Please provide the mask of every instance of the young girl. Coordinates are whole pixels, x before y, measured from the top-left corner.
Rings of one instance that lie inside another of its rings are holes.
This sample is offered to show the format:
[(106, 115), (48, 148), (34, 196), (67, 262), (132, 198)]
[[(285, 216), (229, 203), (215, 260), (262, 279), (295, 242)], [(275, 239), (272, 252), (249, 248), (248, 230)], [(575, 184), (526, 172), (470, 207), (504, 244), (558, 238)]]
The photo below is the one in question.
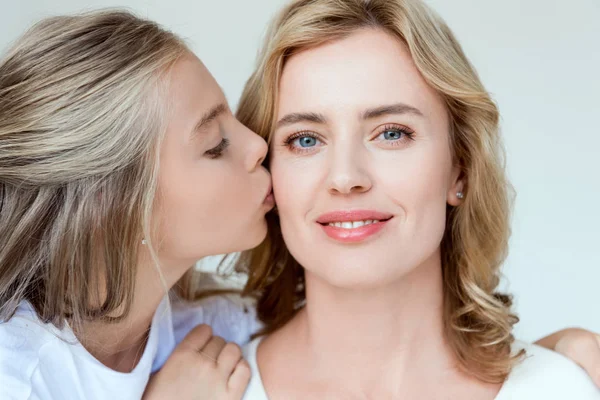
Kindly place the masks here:
[[(0, 64), (0, 321), (0, 399), (140, 399), (151, 374), (163, 366), (181, 335), (172, 321), (184, 319), (195, 325), (221, 318), (248, 319), (240, 308), (233, 308), (226, 299), (215, 299), (207, 308), (182, 308), (172, 311), (167, 293), (172, 287), (186, 293), (195, 291), (193, 265), (202, 257), (252, 248), (262, 241), (266, 233), (265, 213), (273, 207), (270, 176), (261, 165), (268, 149), (264, 141), (237, 121), (228, 108), (223, 93), (206, 68), (177, 37), (152, 23), (121, 12), (103, 12), (80, 16), (45, 19), (19, 39)], [(168, 398), (175, 393), (181, 399), (209, 398), (239, 399), (250, 375), (238, 347), (213, 336), (205, 325), (196, 329), (183, 341), (146, 393), (149, 398)], [(237, 342), (247, 339), (252, 327), (238, 326), (238, 332), (218, 332)]]
[[(266, 233), (265, 213), (272, 208), (269, 175), (261, 165), (266, 153), (266, 143), (234, 119), (218, 86), (201, 62), (172, 34), (152, 23), (121, 12), (105, 12), (44, 20), (19, 39), (0, 64), (0, 320), (0, 397), (4, 399), (140, 399), (145, 390), (146, 399), (240, 399), (250, 375), (238, 348), (213, 335), (206, 323), (227, 340), (243, 345), (259, 327), (253, 308), (224, 297), (213, 297), (196, 306), (184, 301), (197, 293), (193, 263), (204, 256), (250, 249), (262, 241)], [(553, 348), (557, 343), (551, 336), (547, 345)], [(577, 335), (562, 335), (561, 343)]]

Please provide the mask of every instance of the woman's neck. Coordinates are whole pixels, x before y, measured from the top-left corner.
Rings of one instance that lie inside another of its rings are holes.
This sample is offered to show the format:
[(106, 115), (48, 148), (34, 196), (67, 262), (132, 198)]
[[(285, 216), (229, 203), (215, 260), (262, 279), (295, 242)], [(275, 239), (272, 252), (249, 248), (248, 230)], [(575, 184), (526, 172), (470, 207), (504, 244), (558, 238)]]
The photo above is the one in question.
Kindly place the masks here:
[[(443, 289), (440, 263), (434, 257), (393, 284), (368, 290), (345, 290), (333, 287), (308, 273), (306, 284), (307, 296), (306, 306), (295, 322), (302, 328), (297, 330), (320, 365), (332, 364), (351, 366), (347, 371), (338, 371), (346, 377), (350, 374), (365, 377), (378, 365), (382, 367), (393, 364), (395, 381), (405, 372), (414, 371), (416, 361), (421, 360), (429, 364), (434, 360), (436, 364), (449, 366), (451, 358), (443, 330)], [(360, 371), (356, 366), (364, 366), (364, 370)]]
[[(306, 305), (286, 326), (266, 339), (261, 345), (258, 357), (267, 385), (277, 374), (273, 368), (278, 364), (278, 357), (296, 360), (291, 368), (299, 370), (289, 376), (299, 376), (306, 372), (307, 381), (302, 384), (345, 389), (348, 396), (364, 395), (375, 398), (403, 396), (425, 398), (422, 385), (445, 382), (462, 382), (471, 380), (458, 369), (456, 360), (444, 334), (443, 309), (443, 287), (440, 256), (436, 254), (400, 280), (388, 286), (362, 290), (335, 288), (307, 272), (306, 279)], [(274, 398), (285, 398), (272, 392)], [(276, 379), (286, 379), (280, 376)]]
[(327, 354), (335, 354), (336, 358), (342, 356), (357, 343), (363, 343), (361, 354), (385, 357), (389, 355), (392, 348), (402, 352), (414, 350), (414, 343), (426, 340), (430, 345), (443, 343), (443, 327), (442, 318), (443, 296), (440, 269), (434, 262), (418, 268), (400, 281), (388, 286), (362, 290), (336, 288), (307, 273), (306, 282), (307, 299), (305, 308), (296, 318), (303, 328), (305, 339), (310, 346), (320, 351), (328, 348)]

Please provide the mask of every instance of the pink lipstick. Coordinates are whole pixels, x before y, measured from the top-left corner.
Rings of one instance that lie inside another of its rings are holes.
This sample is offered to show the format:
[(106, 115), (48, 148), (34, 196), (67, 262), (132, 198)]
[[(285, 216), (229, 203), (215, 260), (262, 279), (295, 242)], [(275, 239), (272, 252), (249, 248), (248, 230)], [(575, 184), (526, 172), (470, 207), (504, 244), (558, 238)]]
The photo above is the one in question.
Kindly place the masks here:
[(321, 215), (316, 222), (320, 225), (327, 236), (337, 241), (344, 243), (359, 243), (373, 236), (381, 231), (393, 217), (393, 214), (369, 210), (345, 210), (341, 211), (335, 211)]

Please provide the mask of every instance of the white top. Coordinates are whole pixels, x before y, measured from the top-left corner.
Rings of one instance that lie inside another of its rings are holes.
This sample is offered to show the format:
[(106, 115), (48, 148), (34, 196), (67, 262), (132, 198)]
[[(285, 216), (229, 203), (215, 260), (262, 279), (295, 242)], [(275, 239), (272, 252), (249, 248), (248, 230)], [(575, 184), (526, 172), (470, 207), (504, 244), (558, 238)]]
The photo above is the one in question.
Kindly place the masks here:
[(176, 345), (196, 325), (203, 323), (211, 325), (215, 334), (241, 345), (245, 344), (258, 327), (254, 307), (247, 307), (240, 298), (218, 296), (206, 299), (194, 306), (177, 301), (171, 302), (168, 297), (163, 300), (153, 318), (147, 343), (143, 354), (138, 364), (131, 373), (117, 372), (103, 365), (89, 353), (77, 340), (69, 328), (59, 330), (52, 325), (42, 323), (37, 317), (29, 303), (25, 302), (19, 306), (15, 315), (8, 322), (0, 323), (0, 400), (119, 400), (140, 399), (148, 382), (151, 373), (157, 371), (164, 363)]
[[(586, 373), (573, 362), (557, 353), (536, 345), (516, 342), (513, 347), (513, 351), (526, 350), (526, 358), (512, 370), (507, 380), (502, 387), (495, 400), (562, 400), (569, 399), (578, 400), (600, 400), (600, 392)], [(256, 359), (256, 351), (262, 338), (257, 338), (243, 347), (243, 353), (251, 368), (252, 374), (250, 383), (245, 393), (244, 400), (269, 400), (262, 382)]]

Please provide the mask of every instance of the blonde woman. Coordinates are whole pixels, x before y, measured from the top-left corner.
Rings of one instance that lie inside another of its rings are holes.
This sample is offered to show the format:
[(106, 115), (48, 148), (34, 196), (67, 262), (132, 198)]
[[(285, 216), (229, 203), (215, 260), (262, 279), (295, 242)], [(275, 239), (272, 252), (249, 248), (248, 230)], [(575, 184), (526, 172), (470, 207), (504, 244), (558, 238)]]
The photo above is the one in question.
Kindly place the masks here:
[[(208, 255), (247, 249), (257, 245), (266, 235), (265, 213), (272, 207), (269, 176), (260, 165), (266, 152), (265, 142), (234, 120), (214, 79), (176, 36), (159, 28), (156, 24), (120, 12), (101, 12), (82, 16), (60, 17), (42, 21), (20, 39), (0, 63), (0, 321), (0, 398), (5, 399), (139, 399), (145, 391), (146, 399), (240, 399), (249, 375), (238, 348), (213, 335), (206, 323), (227, 340), (243, 344), (258, 327), (253, 309), (217, 296), (193, 306), (182, 300), (195, 297), (197, 277), (190, 268), (196, 260)], [(563, 332), (547, 338), (547, 347), (578, 348), (590, 334)], [(172, 303), (165, 293), (176, 288), (180, 299)]]
[(260, 244), (266, 233), (265, 213), (273, 207), (270, 176), (261, 164), (267, 150), (265, 142), (234, 119), (221, 90), (204, 66), (177, 37), (151, 22), (120, 12), (102, 12), (79, 16), (50, 18), (41, 22), (20, 38), (0, 63), (0, 322), (0, 399), (141, 399), (152, 372), (165, 365), (154, 377), (145, 395), (149, 399), (167, 399), (176, 394), (178, 399), (240, 399), (249, 377), (249, 369), (241, 359), (241, 349), (213, 335), (205, 324), (192, 331), (173, 353), (176, 343), (189, 332), (178, 328), (208, 322), (218, 328), (231, 319), (237, 323), (216, 333), (239, 342), (250, 336), (252, 319), (238, 306), (217, 298), (201, 307), (179, 305), (172, 309), (166, 293), (176, 286), (182, 294), (194, 292), (193, 264), (204, 256), (248, 249)]
[(254, 374), (245, 398), (253, 400), (348, 398), (398, 399), (599, 399), (600, 393), (577, 365), (540, 347), (515, 341), (511, 330), (517, 319), (511, 310), (510, 297), (496, 292), (501, 264), (506, 254), (509, 234), (510, 189), (504, 171), (496, 107), (446, 24), (419, 0), (297, 0), (282, 11), (269, 34), (258, 67), (246, 86), (237, 115), (240, 121), (270, 142), (270, 166), (278, 212), (269, 219), (269, 239), (242, 261), (249, 271), (248, 291), (261, 290), (257, 313), (265, 325), (260, 336), (244, 348)]

